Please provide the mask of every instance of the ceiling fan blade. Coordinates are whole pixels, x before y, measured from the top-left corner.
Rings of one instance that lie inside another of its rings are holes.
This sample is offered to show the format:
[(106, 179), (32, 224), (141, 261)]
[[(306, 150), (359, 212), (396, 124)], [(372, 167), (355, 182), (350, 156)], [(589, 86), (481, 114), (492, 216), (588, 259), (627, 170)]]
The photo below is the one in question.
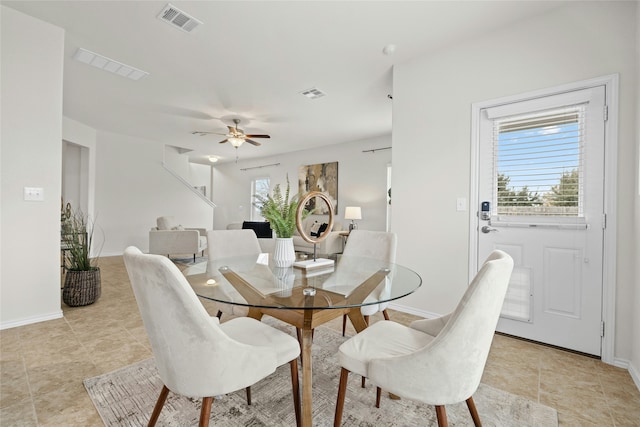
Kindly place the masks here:
[(190, 134), (193, 135), (203, 136), (208, 135), (220, 135), (227, 136), (227, 134), (226, 133), (214, 132), (208, 132), (200, 130), (195, 130)]
[(212, 134), (215, 135), (226, 135), (226, 134), (214, 132), (204, 131), (192, 131), (191, 134), (194, 135), (203, 136)]
[(265, 134), (247, 134), (249, 135), (245, 135), (245, 137), (250, 138), (270, 138), (270, 136)]
[(226, 142), (229, 140), (227, 139), (221, 141), (218, 143), (222, 143), (221, 144)]
[(260, 146), (261, 144), (261, 143), (254, 141), (250, 139), (245, 138), (245, 141), (255, 146)]

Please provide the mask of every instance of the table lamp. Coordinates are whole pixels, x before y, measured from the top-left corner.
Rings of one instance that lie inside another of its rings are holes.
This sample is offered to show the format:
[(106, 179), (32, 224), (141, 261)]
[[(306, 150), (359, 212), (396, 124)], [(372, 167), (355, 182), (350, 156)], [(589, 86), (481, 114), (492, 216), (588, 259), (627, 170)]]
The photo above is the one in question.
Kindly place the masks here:
[(345, 214), (344, 218), (347, 220), (351, 220), (351, 222), (349, 226), (349, 232), (357, 228), (357, 224), (353, 221), (356, 220), (362, 219), (361, 212), (361, 208), (359, 207), (346, 207), (345, 210)]

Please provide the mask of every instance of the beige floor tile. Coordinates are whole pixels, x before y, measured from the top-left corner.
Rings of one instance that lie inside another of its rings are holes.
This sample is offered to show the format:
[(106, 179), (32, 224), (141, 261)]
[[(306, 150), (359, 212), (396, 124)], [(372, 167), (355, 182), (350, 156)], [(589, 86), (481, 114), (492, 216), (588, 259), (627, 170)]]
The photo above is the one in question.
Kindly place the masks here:
[(0, 362), (0, 408), (4, 409), (15, 405), (20, 402), (30, 399), (30, 395), (29, 382), (26, 370), (22, 360), (11, 360)]
[(37, 427), (38, 425), (36, 418), (36, 411), (33, 402), (31, 398), (26, 398), (20, 401), (19, 401), (8, 407), (2, 407), (0, 410), (0, 426), (23, 427)]
[(73, 384), (48, 393), (42, 394), (34, 397), (34, 403), (36, 410), (38, 421), (40, 427), (75, 427), (98, 426), (103, 425), (101, 420), (81, 382), (77, 382)]

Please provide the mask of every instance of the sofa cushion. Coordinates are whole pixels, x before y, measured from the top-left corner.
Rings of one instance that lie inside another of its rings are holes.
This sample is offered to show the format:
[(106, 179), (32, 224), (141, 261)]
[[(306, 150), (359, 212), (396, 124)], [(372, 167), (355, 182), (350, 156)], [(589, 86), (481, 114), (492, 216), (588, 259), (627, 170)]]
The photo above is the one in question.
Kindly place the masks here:
[(157, 218), (157, 226), (158, 230), (171, 230), (175, 229), (180, 225), (174, 220), (176, 219), (172, 216), (163, 216)]

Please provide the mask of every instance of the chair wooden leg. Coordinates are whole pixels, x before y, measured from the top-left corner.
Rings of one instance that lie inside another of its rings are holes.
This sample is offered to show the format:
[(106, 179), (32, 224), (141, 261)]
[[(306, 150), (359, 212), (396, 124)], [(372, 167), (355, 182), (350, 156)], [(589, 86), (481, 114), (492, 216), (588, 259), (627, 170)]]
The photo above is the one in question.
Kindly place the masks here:
[(169, 389), (164, 384), (155, 406), (148, 424), (149, 427), (153, 427), (156, 423), (169, 393)]
[(212, 396), (203, 398), (200, 418), (199, 423), (199, 427), (208, 427), (211, 410), (212, 403), (214, 399)]
[(340, 427), (342, 417), (348, 377), (350, 371), (342, 367), (341, 371), (339, 385), (337, 400), (336, 405), (336, 410), (334, 420), (334, 427)]
[(345, 335), (346, 328), (347, 316), (345, 313), (343, 316), (342, 333), (343, 338)]
[(439, 405), (434, 408), (436, 408), (436, 412), (438, 424), (439, 427), (448, 427), (448, 423), (447, 418), (445, 407), (444, 405)]
[(382, 389), (379, 387), (377, 387), (376, 390), (376, 408), (380, 408), (381, 393)]
[(299, 427), (301, 426), (301, 405), (299, 385), (297, 358), (290, 361), (291, 374), (294, 405), (296, 420), (296, 426)]
[(220, 320), (223, 313), (221, 310), (218, 310), (216, 317)]
[(390, 318), (387, 310), (385, 308), (382, 312), (385, 320), (390, 320)]
[(366, 377), (362, 376), (361, 381), (361, 388), (365, 388), (366, 382)]
[(247, 405), (251, 405), (251, 390), (250, 386), (249, 386), (245, 388), (246, 394)]
[(481, 427), (481, 421), (474, 402), (472, 397), (469, 397), (466, 401), (469, 410), (473, 420), (476, 427)]
[(194, 252), (193, 259), (194, 264), (196, 260), (196, 255)]

